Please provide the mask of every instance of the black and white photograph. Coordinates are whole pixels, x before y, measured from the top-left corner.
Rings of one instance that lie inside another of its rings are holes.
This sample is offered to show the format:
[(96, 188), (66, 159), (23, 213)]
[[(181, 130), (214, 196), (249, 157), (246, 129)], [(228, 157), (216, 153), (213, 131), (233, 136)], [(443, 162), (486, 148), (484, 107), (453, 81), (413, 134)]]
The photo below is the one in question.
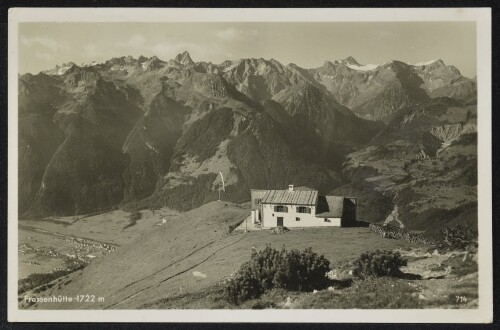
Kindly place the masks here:
[[(491, 88), (490, 11), (485, 9), (278, 10), (245, 10), (171, 9), (44, 9), (14, 8), (9, 13), (9, 314), (12, 321), (56, 320), (117, 320), (197, 321), (242, 315), (241, 321), (295, 321), (359, 322), (366, 311), (381, 310), (385, 322), (492, 322), (491, 222)], [(375, 321), (376, 314), (367, 314), (366, 320)]]

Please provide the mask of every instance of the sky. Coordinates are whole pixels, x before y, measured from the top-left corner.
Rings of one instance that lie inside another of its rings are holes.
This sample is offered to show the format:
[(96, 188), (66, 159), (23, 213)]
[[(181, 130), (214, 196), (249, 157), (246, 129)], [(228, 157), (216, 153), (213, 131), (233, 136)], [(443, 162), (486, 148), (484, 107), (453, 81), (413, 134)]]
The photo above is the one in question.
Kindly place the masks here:
[(237, 60), (243, 58), (273, 58), (285, 64), (294, 63), (305, 68), (317, 68), (327, 60), (331, 61), (352, 56), (361, 64), (381, 64), (395, 59), (412, 64), (441, 58), (447, 65), (455, 65), (465, 76), (472, 77), (476, 76), (476, 28), (474, 22), (328, 22), (302, 23), (298, 22), (284, 23), (191, 23), (20, 23), (19, 28), (19, 73), (36, 73), (70, 61), (79, 64), (95, 61), (103, 62), (111, 58), (130, 55), (156, 56), (164, 61), (173, 58), (180, 52), (189, 51), (194, 61), (210, 61), (217, 64), (227, 60)]

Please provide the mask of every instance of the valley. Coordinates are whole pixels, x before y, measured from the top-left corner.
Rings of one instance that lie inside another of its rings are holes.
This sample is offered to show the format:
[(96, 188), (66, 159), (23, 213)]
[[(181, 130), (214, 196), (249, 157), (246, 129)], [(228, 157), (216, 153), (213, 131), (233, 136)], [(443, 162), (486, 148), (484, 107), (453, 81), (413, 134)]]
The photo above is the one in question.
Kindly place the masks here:
[[(385, 306), (365, 305), (365, 294), (401, 297), (393, 308), (477, 307), (477, 264), (474, 251), (470, 254), (382, 237), (366, 226), (370, 223), (389, 224), (435, 240), (443, 229), (459, 225), (472, 230), (477, 229), (477, 105), (475, 80), (463, 76), (457, 68), (438, 59), (414, 65), (395, 60), (378, 65), (363, 65), (351, 57), (325, 62), (320, 68), (304, 68), (270, 59), (254, 58), (214, 63), (193, 60), (187, 51), (167, 60), (156, 57), (118, 57), (90, 65), (69, 63), (35, 74), (19, 76), (19, 215), (18, 228), (20, 308), (45, 309), (218, 308), (251, 308), (266, 305), (269, 297), (271, 308), (352, 308), (349, 301), (358, 301), (360, 308), (391, 307), (389, 297)], [(339, 292), (269, 293), (268, 298), (235, 307), (221, 300), (223, 285), (256, 250), (262, 250), (269, 244), (278, 249), (311, 249), (327, 258), (337, 271), (366, 251), (384, 250), (397, 251), (409, 259), (404, 278), (359, 281)], [(290, 184), (313, 188), (323, 195), (357, 197), (357, 220), (366, 227), (297, 229), (277, 235), (268, 230), (241, 230), (249, 215), (250, 189), (283, 189)], [(91, 305), (85, 302), (35, 303), (23, 300), (24, 296), (77, 295), (82, 293), (103, 297)], [(469, 297), (463, 306), (453, 302), (454, 295)]]
[(41, 273), (49, 273), (55, 271), (75, 268), (81, 265), (85, 266), (91, 262), (111, 253), (117, 248), (130, 242), (140, 236), (161, 225), (168, 218), (177, 216), (178, 212), (166, 209), (152, 211), (148, 210), (142, 211), (143, 218), (138, 221), (134, 226), (126, 227), (130, 222), (129, 213), (121, 210), (88, 216), (62, 217), (48, 219), (26, 220), (19, 220), (18, 229), (19, 279), (27, 278), (30, 274)]

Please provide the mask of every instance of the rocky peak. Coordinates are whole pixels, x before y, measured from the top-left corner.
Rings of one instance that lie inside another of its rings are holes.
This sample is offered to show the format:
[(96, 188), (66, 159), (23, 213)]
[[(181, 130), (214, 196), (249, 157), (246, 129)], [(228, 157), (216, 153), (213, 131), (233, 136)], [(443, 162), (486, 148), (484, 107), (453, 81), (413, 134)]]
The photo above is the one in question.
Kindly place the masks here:
[(294, 63), (290, 63), (286, 66), (289, 68), (296, 70), (300, 69), (300, 67)]
[(226, 60), (220, 64), (221, 67), (225, 67), (224, 68), (229, 66), (233, 64), (233, 61), (230, 60)]
[(125, 62), (125, 58), (123, 57), (114, 57), (109, 60), (105, 62), (105, 65), (111, 66), (114, 65), (123, 65)]
[(61, 67), (68, 67), (70, 68), (77, 65), (73, 62), (69, 62), (67, 63), (63, 63)]
[(420, 67), (444, 67), (445, 65), (443, 60), (439, 59), (436, 59), (432, 60), (424, 62), (416, 63), (415, 66)]
[(430, 61), (426, 62), (418, 63), (415, 66), (420, 70), (427, 73), (431, 73), (435, 75), (442, 75), (461, 76), (461, 72), (453, 65), (446, 65), (442, 59), (438, 59)]
[(65, 73), (65, 83), (70, 86), (76, 86), (80, 84), (84, 84), (87, 86), (95, 86), (100, 79), (100, 74), (92, 67), (79, 67), (75, 65), (68, 69)]
[(461, 73), (459, 69), (452, 65), (446, 67), (448, 68), (448, 69), (454, 73), (458, 75), (461, 75)]
[(439, 59), (435, 61), (434, 64), (437, 65), (441, 66), (445, 66), (445, 64), (443, 60), (441, 59)]
[(346, 58), (341, 60), (340, 62), (346, 64), (360, 66), (360, 63), (355, 60), (352, 56), (350, 56)]
[(138, 62), (141, 63), (142, 63), (148, 60), (148, 58), (142, 55), (141, 54), (138, 58)]
[(144, 70), (155, 70), (160, 69), (164, 66), (164, 62), (159, 59), (158, 57), (154, 56), (153, 56), (141, 64)]
[(328, 61), (325, 61), (321, 68), (325, 70), (329, 70), (333, 69), (338, 65), (338, 61), (333, 62), (326, 60)]
[(389, 69), (395, 72), (406, 71), (411, 70), (411, 66), (404, 62), (396, 60), (392, 60), (380, 66), (383, 68)]
[(280, 62), (277, 60), (273, 58), (272, 58), (268, 61), (271, 63), (276, 66), (282, 66), (281, 62)]
[(175, 58), (176, 61), (184, 65), (190, 65), (194, 64), (194, 61), (192, 60), (188, 51), (184, 51), (183, 53), (178, 54)]

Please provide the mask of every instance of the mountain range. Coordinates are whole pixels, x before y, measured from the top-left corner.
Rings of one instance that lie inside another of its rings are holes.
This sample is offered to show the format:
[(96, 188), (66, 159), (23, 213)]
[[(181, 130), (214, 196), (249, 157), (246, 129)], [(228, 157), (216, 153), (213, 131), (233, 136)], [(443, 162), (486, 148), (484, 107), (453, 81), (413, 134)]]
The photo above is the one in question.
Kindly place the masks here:
[(320, 68), (308, 69), (292, 64), (284, 65), (273, 59), (244, 59), (217, 64), (193, 61), (189, 53), (185, 52), (166, 62), (156, 57), (118, 57), (105, 62), (77, 65), (71, 62), (37, 74), (25, 74), (19, 77), (19, 212), (25, 218), (95, 213), (119, 207), (139, 208), (164, 205), (184, 211), (217, 199), (220, 173), (224, 174), (226, 189), (222, 196), (226, 200), (239, 203), (249, 200), (249, 189), (285, 187), (290, 183), (312, 187), (323, 193), (349, 193), (366, 196), (360, 207), (360, 213), (370, 215), (371, 202), (383, 200), (386, 207), (374, 221), (384, 220), (396, 208), (399, 218), (418, 227), (433, 217), (459, 222), (463, 216), (461, 209), (473, 210), (477, 194), (476, 88), (476, 82), (462, 75), (458, 69), (439, 60), (411, 65), (397, 60), (379, 65), (362, 65), (353, 58), (325, 62)]

